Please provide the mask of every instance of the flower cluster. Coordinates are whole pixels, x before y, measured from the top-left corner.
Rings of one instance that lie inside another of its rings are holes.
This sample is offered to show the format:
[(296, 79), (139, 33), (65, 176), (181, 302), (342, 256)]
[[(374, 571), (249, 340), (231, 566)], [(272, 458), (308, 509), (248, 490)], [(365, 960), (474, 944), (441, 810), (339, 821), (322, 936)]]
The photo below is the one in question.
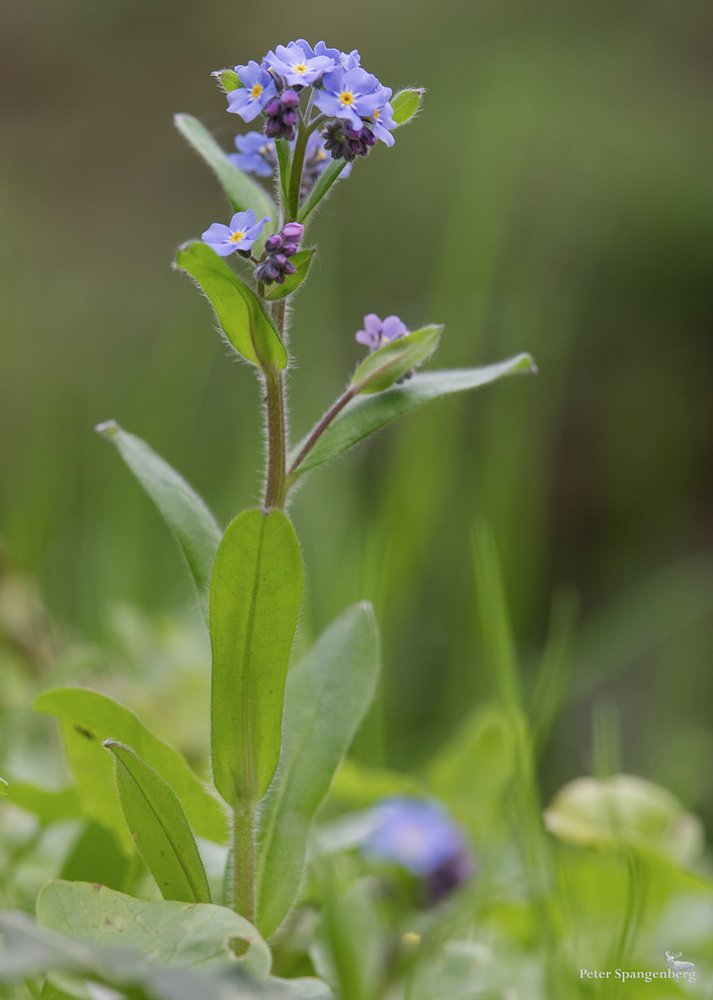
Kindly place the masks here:
[(302, 39), (269, 51), (260, 64), (254, 61), (236, 67), (235, 72), (241, 85), (228, 93), (228, 109), (250, 123), (261, 111), (266, 117), (265, 136), (293, 140), (299, 123), (301, 92), (308, 86), (313, 89), (308, 107), (313, 104), (321, 114), (304, 122), (315, 126), (325, 120), (332, 120), (322, 135), (333, 158), (343, 157), (349, 161), (367, 154), (378, 139), (390, 146), (394, 141), (391, 131), (396, 127), (390, 102), (392, 90), (383, 86), (375, 76), (361, 69), (359, 52), (344, 53), (321, 42), (314, 47)]
[(430, 902), (437, 903), (475, 872), (475, 863), (461, 831), (438, 804), (420, 799), (394, 797), (385, 800), (376, 808), (376, 823), (364, 846), (365, 853), (374, 858), (399, 864), (423, 881)]
[[(267, 138), (263, 133), (252, 131), (244, 135), (240, 134), (235, 137), (237, 153), (229, 154), (230, 161), (242, 171), (261, 177), (268, 177), (274, 174), (277, 164), (277, 155), (274, 139)], [(318, 178), (329, 162), (329, 151), (323, 139), (316, 131), (309, 135), (303, 169), (301, 197), (303, 201), (310, 192)], [(349, 162), (340, 173), (340, 178), (347, 178), (352, 169)]]
[(285, 224), (280, 233), (270, 236), (265, 243), (265, 257), (255, 270), (255, 277), (258, 282), (284, 284), (285, 277), (295, 273), (295, 265), (288, 259), (298, 252), (298, 245), (304, 233), (304, 228), (300, 223), (293, 222)]

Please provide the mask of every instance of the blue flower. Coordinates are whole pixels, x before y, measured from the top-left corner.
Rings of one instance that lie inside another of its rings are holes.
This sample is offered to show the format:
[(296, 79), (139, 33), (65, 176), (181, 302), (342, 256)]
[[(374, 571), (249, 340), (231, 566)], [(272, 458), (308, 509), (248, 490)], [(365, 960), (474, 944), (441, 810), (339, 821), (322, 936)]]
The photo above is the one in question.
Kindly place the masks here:
[(276, 50), (268, 52), (265, 61), (266, 65), (276, 73), (283, 77), (289, 86), (303, 86), (311, 83), (335, 66), (335, 60), (327, 55), (316, 55), (306, 43), (290, 42), (288, 46), (277, 46)]
[(376, 77), (357, 67), (348, 70), (343, 66), (339, 66), (324, 75), (323, 82), (323, 89), (317, 90), (314, 96), (314, 102), (321, 111), (328, 115), (348, 121), (355, 130), (361, 130), (363, 126), (362, 118), (369, 118), (378, 109), (384, 105), (381, 88)]
[(208, 230), (202, 233), (202, 240), (214, 250), (221, 257), (227, 256), (238, 250), (249, 251), (260, 235), (264, 225), (272, 217), (263, 217), (259, 222), (255, 222), (255, 214), (252, 209), (247, 211), (234, 214), (228, 226), (214, 222)]
[(228, 158), (236, 166), (243, 171), (263, 177), (267, 177), (273, 174), (277, 157), (274, 141), (265, 137), (262, 133), (251, 131), (244, 135), (237, 135), (234, 142), (239, 153), (229, 154)]
[(475, 870), (473, 858), (460, 830), (437, 803), (419, 799), (395, 797), (383, 800), (376, 808), (375, 825), (364, 844), (364, 852), (377, 859), (397, 863), (422, 880), (430, 902), (436, 903), (471, 876)]
[(312, 56), (326, 56), (332, 59), (334, 66), (341, 65), (348, 69), (352, 69), (360, 66), (360, 54), (356, 49), (349, 53), (345, 53), (336, 48), (328, 48), (323, 40), (318, 42), (314, 49), (303, 39), (299, 39), (296, 43)]
[(369, 347), (371, 352), (407, 334), (408, 330), (400, 318), (394, 315), (389, 316), (383, 321), (375, 314), (369, 314), (364, 317), (364, 329), (357, 332), (354, 338), (360, 343)]
[(247, 66), (237, 66), (236, 71), (238, 78), (244, 86), (228, 93), (228, 111), (239, 114), (245, 122), (251, 121), (262, 111), (265, 106), (277, 93), (275, 81), (267, 69), (251, 60)]
[(391, 88), (385, 88), (381, 87), (380, 92), (383, 99), (383, 104), (374, 111), (368, 123), (375, 136), (382, 141), (388, 146), (392, 146), (395, 142), (394, 138), (391, 134), (391, 130), (397, 127), (397, 123), (393, 119), (393, 109), (391, 104), (389, 103), (392, 92)]

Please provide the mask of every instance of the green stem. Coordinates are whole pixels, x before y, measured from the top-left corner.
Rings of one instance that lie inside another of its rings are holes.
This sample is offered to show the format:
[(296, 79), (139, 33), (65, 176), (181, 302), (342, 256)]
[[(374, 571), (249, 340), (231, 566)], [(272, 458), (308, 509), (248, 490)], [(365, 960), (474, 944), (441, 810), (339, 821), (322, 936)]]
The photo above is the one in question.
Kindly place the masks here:
[(252, 923), (255, 921), (255, 898), (254, 883), (255, 849), (254, 806), (251, 801), (237, 801), (234, 810), (233, 839), (233, 909)]
[(274, 508), (283, 509), (286, 492), (286, 430), (284, 385), (282, 372), (266, 368), (264, 372), (266, 391), (268, 446), (268, 461), (267, 478), (263, 508), (267, 511)]
[(287, 221), (296, 221), (299, 213), (299, 203), (302, 177), (304, 162), (308, 140), (311, 130), (302, 124), (299, 128), (293, 154), (288, 196), (287, 215)]
[(333, 420), (344, 407), (360, 390), (361, 385), (355, 386), (350, 386), (335, 402), (323, 416), (315, 426), (306, 441), (304, 445), (290, 467), (288, 475), (292, 476), (297, 471), (300, 464)]

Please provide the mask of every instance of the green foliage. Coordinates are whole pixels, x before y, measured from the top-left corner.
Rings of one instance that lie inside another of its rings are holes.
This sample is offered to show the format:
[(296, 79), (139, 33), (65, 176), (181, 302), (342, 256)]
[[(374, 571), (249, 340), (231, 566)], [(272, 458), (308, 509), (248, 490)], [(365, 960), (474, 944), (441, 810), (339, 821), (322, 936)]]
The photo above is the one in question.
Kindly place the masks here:
[(262, 187), (230, 162), (226, 154), (204, 126), (195, 117), (185, 114), (176, 114), (174, 118), (174, 125), (214, 173), (222, 187), (231, 205), (233, 212), (244, 211), (250, 209), (254, 210), (257, 220), (268, 215), (274, 221), (265, 227), (264, 236), (274, 230), (278, 214), (278, 210), (273, 200)]
[(266, 287), (265, 298), (269, 301), (275, 301), (289, 295), (297, 289), (306, 278), (310, 269), (313, 253), (312, 249), (297, 252), (291, 259), (296, 269), (294, 274), (286, 276), (283, 284), (273, 284)]
[(422, 89), (408, 89), (401, 91), (394, 96), (391, 101), (393, 112), (392, 116), (394, 121), (399, 125), (405, 124), (413, 118), (419, 110), (421, 105), (424, 92)]
[(286, 686), (280, 762), (274, 778), (259, 808), (256, 878), (257, 888), (257, 925), (267, 938), (278, 929), (293, 903), (302, 879), (307, 840), (312, 819), (326, 795), (333, 777), (373, 697), (379, 669), (379, 644), (377, 627), (371, 606), (362, 602), (350, 608), (325, 630), (304, 660), (289, 672)]
[(215, 72), (211, 75), (218, 79), (224, 91), (228, 93), (236, 89), (242, 88), (243, 86), (236, 72), (232, 70), (224, 70)]
[[(401, 385), (395, 385), (380, 393), (361, 396), (352, 400), (333, 421), (296, 470), (300, 474), (337, 456), (370, 434), (425, 402), (446, 395), (482, 386), (514, 373), (536, 370), (531, 355), (521, 354), (507, 361), (479, 368), (418, 373)], [(296, 459), (306, 438), (291, 451), (288, 462)]]
[(302, 595), (303, 576), (300, 547), (291, 524), (282, 511), (247, 510), (234, 519), (226, 530), (215, 560), (211, 584), (210, 629), (213, 658), (212, 677), (211, 747), (214, 781), (223, 798), (233, 806), (238, 799), (254, 804), (264, 794), (276, 770), (280, 751), (282, 712), (288, 663)]
[(37, 918), (40, 926), (78, 940), (94, 944), (134, 949), (142, 954), (150, 954), (157, 963), (168, 969), (191, 969), (211, 974), (238, 967), (263, 980), (270, 972), (270, 952), (257, 930), (247, 921), (231, 910), (210, 904), (142, 900), (89, 883), (72, 883), (58, 880), (47, 883), (37, 898)]
[(137, 876), (143, 874), (143, 867), (136, 854), (128, 858), (117, 842), (116, 836), (108, 829), (93, 821), (88, 823), (65, 860), (59, 873), (59, 877), (64, 880), (98, 883), (116, 891), (130, 892), (134, 889)]
[(6, 787), (0, 786), (0, 794), (6, 794), (10, 801), (35, 814), (43, 826), (53, 823), (59, 820), (78, 817), (82, 815), (81, 805), (75, 787), (69, 787), (57, 792), (51, 792), (23, 782), (12, 782)]
[(434, 325), (417, 330), (395, 340), (372, 353), (361, 363), (352, 377), (351, 384), (358, 393), (370, 394), (383, 391), (427, 360), (437, 348), (443, 327)]
[(136, 754), (129, 748), (112, 740), (106, 740), (103, 745), (116, 757), (116, 774), (118, 794), (127, 825), (138, 850), (160, 889), (164, 899), (201, 903), (211, 903), (211, 897), (205, 870), (188, 821), (177, 797), (168, 784)]
[(140, 438), (123, 430), (115, 421), (108, 421), (97, 426), (96, 430), (114, 444), (125, 462), (156, 506), (177, 540), (191, 574), (206, 623), (208, 618), (208, 600), (211, 569), (222, 533), (214, 517), (202, 499), (184, 479)]
[(177, 265), (191, 275), (207, 296), (212, 305), (223, 332), (236, 351), (251, 363), (280, 370), (287, 366), (287, 354), (274, 326), (255, 294), (209, 246), (197, 241), (185, 245), (177, 254)]
[(226, 821), (219, 802), (206, 790), (178, 751), (164, 743), (147, 730), (134, 713), (107, 696), (87, 689), (66, 687), (47, 691), (38, 697), (35, 706), (37, 711), (56, 715), (59, 719), (65, 751), (76, 782), (77, 790), (84, 814), (114, 832), (128, 854), (133, 853), (134, 845), (125, 823), (117, 795), (111, 758), (102, 747), (103, 740), (117, 739), (133, 748), (175, 791), (195, 832), (215, 842), (224, 842), (227, 836)]

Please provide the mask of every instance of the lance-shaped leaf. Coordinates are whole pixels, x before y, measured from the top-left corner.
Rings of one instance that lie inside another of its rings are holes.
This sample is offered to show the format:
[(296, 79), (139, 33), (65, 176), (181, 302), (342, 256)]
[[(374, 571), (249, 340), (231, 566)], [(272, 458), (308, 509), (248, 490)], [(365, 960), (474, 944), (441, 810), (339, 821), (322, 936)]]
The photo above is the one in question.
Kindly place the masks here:
[(208, 617), (208, 599), (211, 569), (222, 533), (212, 513), (186, 480), (140, 438), (123, 430), (114, 420), (97, 425), (96, 430), (115, 445), (124, 461), (155, 505), (178, 542), (195, 585), (200, 607), (206, 621)]
[(310, 267), (313, 253), (312, 248), (299, 252), (290, 259), (296, 269), (294, 274), (285, 276), (285, 280), (283, 284), (273, 284), (269, 286), (265, 294), (265, 298), (270, 301), (274, 301), (285, 297), (295, 291), (307, 277)]
[(357, 369), (350, 384), (359, 392), (369, 394), (383, 391), (427, 360), (436, 349), (443, 327), (438, 325), (432, 325), (414, 331), (391, 342), (370, 354)]
[[(143, 955), (150, 955), (156, 964), (169, 969), (191, 969), (206, 974), (221, 973), (231, 968), (245, 970), (258, 979), (264, 979), (270, 971), (270, 951), (254, 926), (233, 911), (213, 904), (186, 904), (182, 902), (138, 899), (99, 885), (52, 880), (43, 887), (37, 899), (37, 919), (41, 926), (91, 944), (135, 949)], [(202, 1000), (198, 993), (194, 1000)]]
[[(317, 466), (337, 456), (365, 437), (425, 402), (449, 394), (476, 388), (517, 372), (533, 372), (537, 370), (530, 354), (520, 354), (506, 361), (478, 368), (437, 371), (418, 373), (401, 385), (394, 385), (382, 393), (359, 396), (351, 400), (333, 421), (294, 471), (299, 474)], [(308, 439), (308, 434), (292, 451), (288, 459), (288, 466), (296, 459)]]
[(207, 791), (179, 752), (156, 737), (144, 726), (133, 712), (106, 695), (82, 687), (50, 689), (40, 695), (35, 704), (35, 710), (58, 716), (67, 758), (73, 774), (84, 814), (115, 832), (127, 853), (133, 853), (134, 843), (127, 830), (117, 794), (111, 758), (102, 747), (103, 740), (114, 739), (132, 747), (175, 791), (193, 828), (198, 834), (218, 843), (224, 843), (227, 838), (227, 822), (220, 803)]
[(411, 120), (418, 111), (423, 97), (424, 89), (407, 89), (401, 91), (394, 96), (391, 101), (392, 109), (392, 116), (397, 125), (402, 125)]
[(82, 812), (80, 802), (75, 788), (71, 786), (56, 792), (45, 790), (24, 782), (13, 782), (8, 787), (0, 778), (0, 794), (7, 794), (11, 801), (36, 815), (42, 825), (48, 825), (63, 819), (82, 817)]
[(255, 364), (283, 370), (287, 365), (287, 353), (273, 324), (254, 293), (209, 246), (196, 240), (178, 250), (177, 265), (191, 275), (203, 291), (211, 303), (224, 334), (235, 349), (249, 361)]
[(363, 602), (351, 607), (324, 631), (306, 658), (289, 672), (286, 685), (281, 756), (277, 772), (259, 808), (258, 831), (258, 857), (256, 870), (258, 927), (266, 938), (274, 933), (283, 921), (296, 897), (302, 877), (310, 825), (373, 697), (379, 671), (379, 648), (378, 631), (371, 604)]
[(160, 889), (164, 899), (181, 901), (211, 903), (211, 898), (206, 873), (189, 823), (173, 789), (131, 749), (113, 740), (106, 740), (102, 745), (116, 757), (116, 775), (119, 797), (126, 822), (138, 850)]
[[(195, 117), (185, 114), (177, 114), (174, 118), (174, 125), (215, 174), (235, 212), (253, 209), (258, 219), (269, 215), (273, 223), (266, 225), (263, 232), (265, 237), (276, 228), (278, 209), (270, 195), (257, 183), (232, 163), (226, 154), (207, 129)], [(222, 83), (230, 85), (232, 79), (229, 77)]]
[(299, 223), (304, 223), (327, 193), (333, 184), (338, 178), (348, 161), (341, 159), (333, 160), (321, 174), (304, 206), (300, 209), (298, 219)]
[(302, 596), (303, 576), (300, 547), (292, 525), (283, 513), (274, 509), (268, 514), (253, 509), (243, 512), (228, 526), (215, 559), (210, 593), (210, 630), (213, 659), (212, 674), (212, 762), (215, 785), (231, 806), (238, 798), (253, 805), (264, 794), (275, 772), (280, 754), (282, 710), (287, 669)]

